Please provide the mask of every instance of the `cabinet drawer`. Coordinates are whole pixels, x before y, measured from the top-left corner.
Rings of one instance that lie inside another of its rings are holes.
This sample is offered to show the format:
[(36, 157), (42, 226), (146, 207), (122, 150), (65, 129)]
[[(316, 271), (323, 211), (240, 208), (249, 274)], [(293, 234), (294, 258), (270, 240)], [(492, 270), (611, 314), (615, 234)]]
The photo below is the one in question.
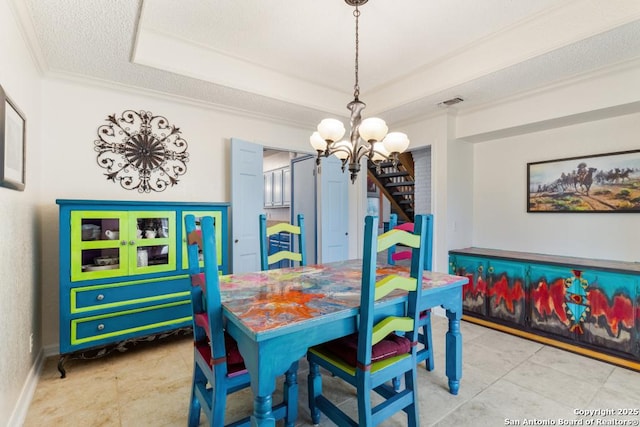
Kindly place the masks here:
[(190, 284), (187, 275), (171, 278), (153, 279), (123, 283), (87, 286), (70, 289), (70, 301), (71, 313), (79, 313), (108, 308), (125, 308), (136, 304), (151, 303), (176, 298), (189, 299)]
[(168, 329), (171, 325), (177, 325), (191, 320), (190, 300), (149, 307), (77, 319), (71, 320), (71, 345), (77, 345), (104, 340), (115, 341), (126, 338), (127, 334), (134, 334), (144, 331), (148, 331)]

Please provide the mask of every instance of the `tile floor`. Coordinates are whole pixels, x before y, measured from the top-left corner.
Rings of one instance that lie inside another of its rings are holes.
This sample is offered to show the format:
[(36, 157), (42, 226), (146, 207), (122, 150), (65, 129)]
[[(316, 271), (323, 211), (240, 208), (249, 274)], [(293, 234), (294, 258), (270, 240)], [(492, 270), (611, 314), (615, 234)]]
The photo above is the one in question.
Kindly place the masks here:
[[(449, 395), (444, 365), (444, 335), (447, 327), (446, 318), (435, 316), (433, 328), (436, 369), (432, 373), (420, 368), (420, 426), (440, 426), (569, 425), (570, 420), (578, 420), (578, 425), (610, 425), (612, 421), (627, 420), (638, 426), (640, 416), (575, 415), (576, 410), (640, 409), (640, 373), (618, 367), (462, 321), (463, 347), (463, 376), (459, 396)], [(46, 362), (24, 426), (123, 426), (186, 426), (191, 379), (192, 345), (190, 338), (176, 340), (144, 346), (93, 361), (69, 361), (66, 365), (68, 378), (60, 379), (56, 368), (57, 358), (50, 358)], [(354, 392), (335, 379), (325, 377), (325, 391), (342, 400), (345, 408), (355, 410)], [(306, 363), (302, 362), (299, 374), (300, 410), (297, 426), (312, 426), (306, 404)], [(252, 409), (251, 392), (246, 390), (230, 400), (227, 421)], [(383, 426), (406, 426), (405, 417), (397, 416)], [(334, 425), (323, 417), (321, 426)], [(200, 425), (206, 425), (203, 416)], [(273, 401), (281, 401), (277, 395)]]

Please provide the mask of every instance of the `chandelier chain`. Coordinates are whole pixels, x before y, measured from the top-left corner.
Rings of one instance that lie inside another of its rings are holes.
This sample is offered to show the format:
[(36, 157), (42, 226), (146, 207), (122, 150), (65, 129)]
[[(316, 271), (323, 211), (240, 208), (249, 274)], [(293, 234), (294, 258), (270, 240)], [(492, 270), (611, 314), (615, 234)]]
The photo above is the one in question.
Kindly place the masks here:
[(359, 7), (365, 4), (369, 0), (343, 0), (350, 6), (354, 7), (353, 14), (355, 21), (355, 66), (354, 99), (346, 105), (350, 113), (350, 123), (351, 127), (348, 138), (341, 140), (346, 130), (342, 122), (336, 119), (323, 119), (310, 137), (311, 146), (319, 153), (315, 163), (320, 166), (320, 157), (334, 155), (341, 160), (343, 172), (348, 168), (351, 176), (352, 184), (356, 181), (357, 175), (361, 168), (361, 160), (365, 156), (379, 168), (381, 160), (393, 160), (393, 166), (397, 166), (397, 156), (406, 150), (409, 144), (408, 136), (401, 132), (388, 132), (388, 128), (384, 120), (373, 117), (362, 120), (362, 110), (366, 107), (365, 103), (359, 100), (360, 89), (359, 84), (359, 18), (361, 13)]
[(354, 97), (357, 101), (359, 98), (359, 94), (360, 90), (359, 85), (359, 20), (360, 12), (358, 8), (358, 3), (356, 3), (355, 8), (353, 14), (355, 18), (355, 76), (354, 93)]

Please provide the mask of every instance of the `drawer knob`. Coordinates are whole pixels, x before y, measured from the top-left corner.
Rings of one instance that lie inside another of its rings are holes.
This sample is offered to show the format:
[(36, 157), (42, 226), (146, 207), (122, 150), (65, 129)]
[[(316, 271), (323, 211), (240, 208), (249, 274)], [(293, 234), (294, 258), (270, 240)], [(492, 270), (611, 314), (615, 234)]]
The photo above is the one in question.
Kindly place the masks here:
[(98, 296), (97, 294), (97, 299), (98, 301), (102, 301), (104, 299), (104, 295), (103, 294), (99, 294)]
[(101, 331), (104, 329), (104, 324), (99, 324), (97, 327), (98, 330)]

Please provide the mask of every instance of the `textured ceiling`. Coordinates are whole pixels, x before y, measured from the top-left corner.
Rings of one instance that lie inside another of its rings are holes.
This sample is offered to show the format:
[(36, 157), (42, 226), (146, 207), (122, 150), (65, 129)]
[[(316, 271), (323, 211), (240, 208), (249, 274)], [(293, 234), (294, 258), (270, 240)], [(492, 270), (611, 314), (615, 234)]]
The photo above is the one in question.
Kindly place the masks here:
[[(21, 0), (11, 0), (45, 73), (117, 83), (310, 127), (328, 114), (347, 116), (346, 104), (351, 100), (354, 81), (354, 20), (351, 9), (341, 0)], [(439, 102), (459, 95), (466, 100), (456, 108), (472, 108), (640, 57), (640, 1), (570, 0), (371, 0), (360, 9), (360, 77), (361, 97), (368, 105), (365, 115), (379, 114), (392, 124), (437, 112)]]

